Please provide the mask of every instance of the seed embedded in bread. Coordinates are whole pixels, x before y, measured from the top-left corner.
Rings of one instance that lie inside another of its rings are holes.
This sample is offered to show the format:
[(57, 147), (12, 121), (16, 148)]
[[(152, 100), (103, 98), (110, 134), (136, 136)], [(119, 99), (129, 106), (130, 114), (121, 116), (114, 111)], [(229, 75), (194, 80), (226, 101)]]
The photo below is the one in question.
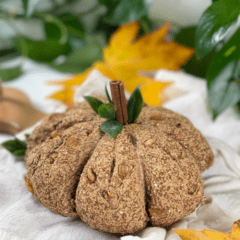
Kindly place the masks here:
[(96, 177), (94, 173), (93, 172), (92, 168), (88, 168), (87, 172), (87, 176), (88, 178), (92, 183), (95, 182)]
[(66, 141), (66, 146), (69, 147), (77, 146), (78, 144), (78, 139), (73, 136), (69, 137)]
[(118, 175), (122, 178), (126, 177), (128, 173), (129, 169), (129, 167), (125, 165), (121, 164), (120, 166), (119, 164), (118, 171)]
[(144, 143), (146, 147), (150, 147), (154, 144), (154, 140), (152, 139), (147, 140), (145, 143)]

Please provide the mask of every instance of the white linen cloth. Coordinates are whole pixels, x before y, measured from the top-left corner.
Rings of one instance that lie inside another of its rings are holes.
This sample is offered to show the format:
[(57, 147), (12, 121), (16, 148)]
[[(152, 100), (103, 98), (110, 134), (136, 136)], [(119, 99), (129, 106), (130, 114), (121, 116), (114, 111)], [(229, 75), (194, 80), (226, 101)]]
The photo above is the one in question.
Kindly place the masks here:
[[(174, 228), (192, 228), (201, 230), (205, 228), (220, 231), (229, 232), (234, 221), (240, 219), (240, 157), (238, 153), (240, 150), (240, 121), (233, 109), (229, 109), (214, 122), (212, 122), (210, 113), (207, 103), (207, 98), (205, 81), (182, 72), (160, 71), (156, 75), (156, 79), (175, 81), (174, 85), (170, 86), (167, 92), (171, 94), (170, 101), (165, 104), (165, 107), (180, 113), (189, 118), (198, 129), (206, 136), (209, 143), (214, 152), (215, 160), (214, 165), (208, 170), (203, 173), (205, 192), (207, 199), (207, 204), (199, 207), (191, 214), (180, 221), (174, 224)], [(93, 229), (77, 218), (69, 218), (58, 215), (45, 208), (33, 198), (31, 194), (27, 190), (23, 177), (26, 172), (26, 170), (23, 162), (16, 159), (4, 149), (0, 149), (0, 239), (3, 240), (67, 240), (120, 239), (120, 237), (115, 235), (101, 232)], [(82, 100), (82, 94), (87, 95), (100, 94), (105, 95), (104, 90), (105, 82), (109, 80), (96, 71), (93, 71), (83, 85), (79, 87), (75, 96), (75, 100)], [(147, 228), (140, 233), (133, 236), (130, 235), (121, 237), (122, 240), (178, 240), (181, 238), (171, 230), (167, 231), (162, 228), (155, 227), (151, 228)], [(62, 76), (67, 77), (36, 64), (34, 67), (38, 70), (38, 74), (35, 74), (35, 78), (47, 80), (54, 79), (55, 75), (57, 80)], [(43, 104), (35, 101), (40, 109), (50, 112), (56, 108), (56, 104), (50, 101), (45, 103), (42, 99)], [(24, 75), (19, 81), (25, 82), (32, 79), (33, 72)], [(18, 138), (24, 139), (24, 133), (30, 133), (33, 128), (31, 128), (17, 135)], [(10, 139), (7, 135), (0, 134), (0, 142)], [(32, 63), (26, 67), (33, 67)], [(49, 94), (49, 89), (44, 94)], [(60, 107), (57, 111), (63, 111)], [(17, 86), (16, 81), (13, 85)]]

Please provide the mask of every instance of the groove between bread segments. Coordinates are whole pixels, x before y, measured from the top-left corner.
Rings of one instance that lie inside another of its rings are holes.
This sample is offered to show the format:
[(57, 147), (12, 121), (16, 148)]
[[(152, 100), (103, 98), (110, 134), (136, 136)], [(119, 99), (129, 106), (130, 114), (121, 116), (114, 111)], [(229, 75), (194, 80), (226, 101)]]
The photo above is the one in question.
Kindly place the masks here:
[[(142, 161), (139, 153), (138, 143), (138, 139), (136, 142), (136, 150), (137, 154), (140, 167), (142, 180), (143, 184), (144, 195), (145, 199), (144, 198), (145, 202), (145, 210), (148, 217), (148, 222), (150, 221), (151, 217), (147, 207), (148, 206), (147, 197), (148, 197), (147, 192), (145, 186), (146, 184), (145, 183), (144, 170), (142, 165)], [(136, 136), (135, 138), (137, 139)]]
[[(70, 125), (66, 127), (67, 128), (63, 127), (59, 129), (55, 129), (58, 130), (63, 131), (68, 129), (68, 128), (72, 127), (77, 124), (84, 123), (100, 122), (102, 121), (100, 120), (95, 120), (89, 121), (85, 120), (87, 121), (76, 122), (71, 125)], [(59, 125), (61, 124), (56, 124)], [(62, 124), (62, 121), (61, 122)]]
[[(167, 154), (171, 159), (172, 160), (176, 163), (180, 170), (183, 172), (183, 170), (178, 161), (172, 156), (171, 155), (171, 154), (166, 151), (161, 145), (157, 144), (157, 145), (159, 148), (159, 149), (163, 150), (163, 152)], [(177, 141), (169, 136), (165, 133), (164, 133), (166, 136), (173, 140), (173, 141), (179, 143)], [(184, 151), (186, 149), (181, 146)]]
[(75, 190), (75, 196), (74, 201), (76, 201), (76, 197), (77, 191), (78, 186), (81, 180), (81, 176), (84, 169), (86, 165), (92, 156), (95, 150), (102, 140), (103, 138), (106, 134), (105, 132), (101, 138), (100, 138), (98, 143), (96, 145), (91, 152), (91, 153), (88, 159), (87, 159), (82, 171), (79, 176), (79, 180), (77, 184), (75, 185), (77, 186)]
[[(183, 144), (172, 135), (163, 131), (162, 132), (159, 128), (159, 131), (167, 135), (167, 136), (175, 141), (181, 145), (183, 149), (184, 149), (195, 159), (196, 163), (199, 167), (200, 171), (203, 171), (201, 170), (202, 166), (202, 163), (201, 165), (202, 160), (198, 157)], [(184, 130), (182, 129), (183, 132), (189, 134), (189, 131)], [(207, 148), (203, 150), (203, 151), (207, 150)]]

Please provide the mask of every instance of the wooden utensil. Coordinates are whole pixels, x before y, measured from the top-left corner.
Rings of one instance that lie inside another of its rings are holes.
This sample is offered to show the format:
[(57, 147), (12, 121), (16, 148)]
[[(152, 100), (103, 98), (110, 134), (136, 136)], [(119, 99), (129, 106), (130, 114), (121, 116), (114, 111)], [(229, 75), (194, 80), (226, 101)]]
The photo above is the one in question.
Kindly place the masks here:
[(42, 112), (37, 110), (32, 106), (30, 101), (28, 97), (22, 92), (16, 89), (1, 86), (1, 80), (0, 83), (0, 131), (9, 132), (7, 133), (15, 134), (31, 126), (44, 117), (46, 114)]

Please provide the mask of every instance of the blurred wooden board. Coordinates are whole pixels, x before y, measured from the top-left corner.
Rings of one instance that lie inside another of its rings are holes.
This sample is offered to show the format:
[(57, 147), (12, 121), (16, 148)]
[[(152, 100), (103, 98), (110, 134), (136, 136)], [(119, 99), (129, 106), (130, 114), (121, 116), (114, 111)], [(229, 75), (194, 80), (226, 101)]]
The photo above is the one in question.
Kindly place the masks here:
[(2, 87), (0, 82), (0, 131), (9, 132), (7, 133), (15, 134), (31, 126), (43, 118), (46, 114), (42, 112), (37, 110), (32, 106), (30, 101), (28, 97), (22, 92), (16, 89), (4, 87)]

